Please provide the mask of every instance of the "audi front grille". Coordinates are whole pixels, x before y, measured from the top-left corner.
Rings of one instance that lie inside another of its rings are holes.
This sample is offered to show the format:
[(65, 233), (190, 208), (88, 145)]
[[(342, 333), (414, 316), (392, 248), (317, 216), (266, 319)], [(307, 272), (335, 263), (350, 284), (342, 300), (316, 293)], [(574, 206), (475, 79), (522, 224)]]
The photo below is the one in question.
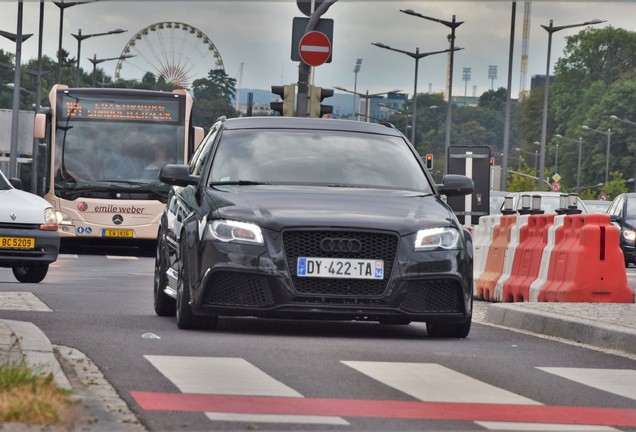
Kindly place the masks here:
[[(396, 256), (399, 239), (396, 234), (390, 233), (357, 231), (319, 230), (291, 230), (283, 232), (283, 245), (294, 288), (299, 294), (313, 295), (367, 297), (380, 296), (385, 293)], [(300, 277), (296, 275), (298, 257), (365, 259), (383, 260), (385, 272), (383, 280), (374, 280)]]

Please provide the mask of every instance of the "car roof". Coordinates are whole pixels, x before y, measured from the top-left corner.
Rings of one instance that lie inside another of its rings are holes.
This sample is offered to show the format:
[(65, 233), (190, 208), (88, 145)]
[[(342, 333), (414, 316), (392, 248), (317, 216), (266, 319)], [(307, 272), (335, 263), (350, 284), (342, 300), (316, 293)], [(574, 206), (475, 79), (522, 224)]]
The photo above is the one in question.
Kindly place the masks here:
[(330, 130), (354, 132), (370, 133), (394, 136), (404, 136), (389, 123), (384, 123), (380, 124), (348, 120), (288, 117), (272, 116), (257, 116), (255, 117), (242, 117), (223, 120), (223, 127), (230, 130), (235, 129), (263, 129), (272, 128), (295, 129), (307, 129)]

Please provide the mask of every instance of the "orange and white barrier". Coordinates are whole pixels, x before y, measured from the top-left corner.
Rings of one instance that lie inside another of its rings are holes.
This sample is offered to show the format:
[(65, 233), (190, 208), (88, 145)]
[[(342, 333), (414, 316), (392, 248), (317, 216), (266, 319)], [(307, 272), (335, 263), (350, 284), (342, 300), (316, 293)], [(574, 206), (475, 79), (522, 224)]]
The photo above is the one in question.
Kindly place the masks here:
[[(610, 223), (609, 215), (597, 214), (551, 215), (505, 215), (500, 217), (500, 224), (492, 224), (492, 240), (488, 248), (482, 246), (475, 253), (475, 261), (484, 261), (484, 270), (480, 273), (474, 273), (474, 298), (490, 301), (509, 302), (522, 301), (634, 303), (634, 291), (628, 286), (622, 253), (619, 243), (619, 230)], [(490, 234), (484, 230), (475, 230), (473, 243), (486, 245)], [(485, 229), (491, 222), (484, 222)]]

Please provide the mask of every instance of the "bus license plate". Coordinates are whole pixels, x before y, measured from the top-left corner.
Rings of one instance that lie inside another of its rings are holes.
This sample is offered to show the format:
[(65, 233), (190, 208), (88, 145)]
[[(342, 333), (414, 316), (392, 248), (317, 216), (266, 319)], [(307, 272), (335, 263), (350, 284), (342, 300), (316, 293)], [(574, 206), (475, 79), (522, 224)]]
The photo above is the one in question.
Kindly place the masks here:
[(0, 248), (17, 249), (33, 249), (35, 245), (35, 238), (4, 237), (0, 237)]
[(297, 261), (297, 276), (306, 277), (340, 278), (359, 279), (372, 279), (374, 280), (383, 279), (384, 273), (384, 265), (383, 260), (355, 259), (329, 258), (303, 257), (299, 257)]
[(127, 229), (104, 229), (102, 235), (104, 237), (113, 237), (128, 238), (132, 238), (133, 236), (133, 230)]

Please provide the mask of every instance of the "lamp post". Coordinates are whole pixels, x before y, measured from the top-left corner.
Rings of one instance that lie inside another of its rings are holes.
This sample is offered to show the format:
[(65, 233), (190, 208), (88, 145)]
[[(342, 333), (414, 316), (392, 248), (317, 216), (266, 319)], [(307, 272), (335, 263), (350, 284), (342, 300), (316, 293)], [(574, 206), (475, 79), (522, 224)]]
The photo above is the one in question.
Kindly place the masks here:
[(537, 169), (538, 159), (538, 150), (533, 153), (528, 151), (522, 150), (521, 148), (517, 147), (514, 149), (519, 152), (524, 153), (529, 155), (534, 156), (535, 162), (535, 170)]
[[(450, 48), (445, 50), (422, 53), (419, 52), (419, 47), (417, 47), (415, 52), (411, 52), (399, 49), (393, 48), (380, 42), (372, 43), (372, 44), (378, 47), (397, 52), (405, 54), (415, 59), (414, 90), (413, 99), (411, 140), (412, 144), (415, 145), (415, 136), (416, 114), (417, 81), (418, 79), (418, 64), (420, 59), (431, 55), (451, 52)], [(463, 48), (453, 48), (453, 50), (460, 50)]]
[(123, 33), (127, 30), (119, 29), (113, 30), (108, 32), (98, 33), (83, 35), (80, 28), (77, 34), (71, 34), (78, 41), (77, 60), (77, 79), (76, 83), (78, 88), (80, 85), (80, 64), (81, 42), (84, 40), (92, 37)]
[(23, 2), (21, 0), (18, 2), (17, 25), (17, 33), (15, 34), (4, 31), (0, 31), (0, 35), (14, 42), (16, 46), (14, 72), (14, 82), (15, 86), (13, 90), (12, 120), (10, 148), (9, 169), (9, 177), (17, 177), (17, 149), (19, 121), (20, 84), (21, 72), (21, 62), (22, 42), (29, 38), (32, 34), (22, 34), (23, 12)]
[[(616, 120), (624, 123), (636, 126), (636, 122), (625, 119), (620, 118), (615, 115), (610, 115), (610, 119)], [(634, 179), (634, 190), (636, 193), (636, 168), (635, 166), (635, 171), (633, 179)]]
[[(455, 32), (456, 28), (463, 24), (463, 21), (456, 21), (456, 16), (452, 15), (452, 20), (448, 21), (420, 14), (410, 9), (400, 10), (400, 11), (406, 14), (432, 21), (442, 24), (451, 29), (451, 34), (447, 36), (450, 43), (449, 68), (448, 79), (448, 100), (446, 124), (445, 147), (445, 154), (448, 154), (448, 149), (450, 145), (451, 124), (451, 116), (453, 76), (454, 60), (454, 54)], [(446, 163), (444, 165), (444, 175), (447, 171)]]
[(578, 143), (578, 150), (577, 173), (577, 183), (576, 187), (578, 192), (580, 186), (580, 182), (581, 160), (581, 153), (582, 145), (583, 141), (581, 136), (578, 140), (565, 137), (559, 134), (557, 134), (553, 137), (569, 141)]
[(384, 95), (395, 92), (399, 92), (401, 90), (396, 90), (385, 92), (369, 94), (368, 90), (364, 93), (355, 92), (341, 87), (334, 86), (333, 88), (342, 91), (354, 94), (354, 99), (356, 95), (360, 97), (365, 99), (365, 112), (364, 116), (367, 120), (365, 121), (369, 122), (370, 116), (370, 104), (369, 102), (372, 97)]
[(53, 2), (60, 10), (59, 30), (58, 53), (57, 79), (56, 83), (61, 83), (61, 78), (62, 56), (62, 43), (63, 29), (64, 9), (80, 4), (87, 3), (85, 2), (63, 2)]
[(548, 26), (542, 25), (540, 26), (548, 32), (548, 43), (546, 69), (544, 84), (544, 95), (543, 108), (542, 125), (541, 140), (540, 161), (537, 190), (543, 190), (543, 180), (545, 161), (545, 150), (547, 130), (547, 119), (549, 84), (550, 60), (552, 38), (552, 34), (558, 31), (569, 28), (591, 25), (606, 22), (601, 20), (596, 19), (582, 23), (560, 26), (553, 26), (553, 20), (550, 21)]
[(590, 131), (605, 135), (607, 138), (606, 156), (605, 177), (605, 183), (609, 182), (608, 181), (609, 167), (610, 147), (611, 141), (611, 136), (613, 133), (609, 127), (607, 131), (604, 131), (591, 128), (586, 125), (582, 125), (581, 127), (583, 130)]
[(354, 116), (357, 111), (358, 111), (358, 107), (356, 103), (356, 97), (355, 93), (357, 92), (357, 75), (361, 68), (362, 60), (361, 58), (358, 58), (355, 63), (353, 71), (355, 76), (354, 81), (354, 87), (353, 106), (353, 110)]
[(96, 65), (103, 62), (108, 61), (124, 59), (135, 57), (135, 55), (126, 55), (118, 57), (107, 58), (103, 59), (97, 59), (97, 58), (95, 53), (93, 58), (88, 58), (88, 59), (93, 65), (93, 69), (92, 74), (93, 78), (92, 87), (96, 87)]

